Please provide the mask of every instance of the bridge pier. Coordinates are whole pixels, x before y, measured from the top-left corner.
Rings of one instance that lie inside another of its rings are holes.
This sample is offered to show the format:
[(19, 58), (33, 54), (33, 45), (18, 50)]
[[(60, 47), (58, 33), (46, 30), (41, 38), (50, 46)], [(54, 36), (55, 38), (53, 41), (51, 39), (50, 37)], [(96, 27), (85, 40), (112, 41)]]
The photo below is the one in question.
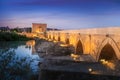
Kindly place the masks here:
[[(87, 29), (75, 30), (71, 30), (55, 31), (48, 31), (47, 34), (49, 39), (55, 40), (59, 42), (64, 42), (62, 43), (73, 45), (75, 49), (74, 52), (77, 54), (81, 54), (79, 55), (86, 54), (87, 54), (91, 56), (97, 61), (99, 61), (101, 57), (99, 56), (103, 55), (103, 51), (104, 52), (108, 52), (109, 53), (104, 53), (104, 55), (106, 55), (109, 57), (109, 55), (107, 55), (108, 54), (110, 54), (110, 56), (111, 56), (115, 55), (118, 60), (120, 60), (120, 35), (119, 31), (120, 33), (120, 28), (94, 28), (92, 29)], [(108, 47), (113, 51), (109, 51), (110, 50), (105, 47), (108, 45), (112, 47)], [(112, 53), (110, 52), (114, 52)]]

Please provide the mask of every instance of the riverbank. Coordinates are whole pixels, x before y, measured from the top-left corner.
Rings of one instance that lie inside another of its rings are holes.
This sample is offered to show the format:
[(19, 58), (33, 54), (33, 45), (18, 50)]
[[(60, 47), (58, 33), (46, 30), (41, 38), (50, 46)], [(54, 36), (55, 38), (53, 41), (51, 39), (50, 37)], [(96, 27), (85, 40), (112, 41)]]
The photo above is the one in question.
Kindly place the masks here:
[(66, 56), (71, 54), (72, 52), (73, 54), (73, 47), (71, 46), (64, 46), (66, 47), (59, 46), (62, 44), (60, 42), (56, 43), (52, 42), (53, 41), (49, 41), (42, 39), (36, 39), (36, 42), (35, 47), (37, 52), (40, 57), (47, 58), (53, 56)]
[(114, 76), (100, 75), (96, 75), (92, 74), (92, 75), (87, 73), (79, 72), (75, 72), (61, 71), (60, 71), (46, 70), (41, 70), (41, 78), (40, 76), (39, 80), (119, 80), (120, 78), (120, 77)]
[(25, 41), (33, 39), (31, 38), (29, 38), (24, 35), (20, 35), (14, 32), (0, 32), (0, 41)]
[(0, 80), (26, 80), (24, 79), (29, 80), (38, 80), (38, 76), (40, 75), (38, 75), (39, 69), (38, 64), (41, 60), (38, 55), (33, 52), (31, 51), (33, 51), (34, 43), (35, 43), (34, 40), (29, 40), (31, 41), (0, 41), (0, 67), (1, 67), (0, 70), (0, 75), (1, 79)]
[(109, 69), (111, 68), (107, 68), (104, 64), (103, 66), (102, 64), (97, 62), (93, 63), (87, 62), (80, 62), (61, 60), (54, 60), (50, 59), (52, 60), (48, 60), (44, 61), (41, 65), (40, 63), (40, 73), (39, 80), (119, 80), (120, 78), (120, 72), (116, 73), (114, 72), (116, 71)]
[[(37, 50), (39, 53), (40, 51), (39, 56), (44, 58), (44, 60), (43, 62), (39, 64), (40, 68), (39, 80), (119, 80), (120, 78), (120, 70), (118, 65), (117, 68), (115, 63), (115, 65), (111, 63), (109, 67), (107, 64), (103, 64), (102, 62), (98, 62), (84, 61), (77, 61), (73, 59), (75, 58), (72, 58), (70, 54), (72, 53), (72, 48), (69, 46), (65, 47), (61, 47), (59, 43), (55, 43), (47, 41), (42, 42), (38, 47), (37, 45)], [(88, 59), (89, 57), (90, 56), (85, 57)], [(120, 63), (120, 62), (118, 63), (119, 65)], [(114, 69), (115, 67), (115, 71)]]

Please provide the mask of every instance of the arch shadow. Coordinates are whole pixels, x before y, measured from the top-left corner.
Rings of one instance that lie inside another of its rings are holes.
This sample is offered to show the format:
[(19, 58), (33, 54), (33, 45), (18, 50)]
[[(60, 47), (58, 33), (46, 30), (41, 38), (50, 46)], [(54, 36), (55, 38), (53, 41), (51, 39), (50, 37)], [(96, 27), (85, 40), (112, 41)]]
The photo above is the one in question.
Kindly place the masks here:
[(100, 59), (111, 60), (116, 60), (117, 58), (114, 50), (110, 44), (109, 43), (105, 45), (102, 49), (99, 56), (99, 61)]
[(120, 55), (119, 52), (120, 54), (119, 49), (115, 41), (111, 38), (107, 38), (105, 39), (104, 39), (99, 47), (99, 51), (98, 49), (96, 60), (99, 61), (101, 59), (112, 60), (116, 59), (120, 59)]
[(65, 43), (68, 44), (70, 43), (69, 39), (67, 38)]
[(58, 36), (58, 41), (61, 41), (60, 36)]
[(83, 53), (83, 46), (81, 40), (78, 40), (75, 51), (76, 54), (78, 54), (82, 55)]
[(51, 35), (49, 35), (49, 39), (51, 39)]
[(53, 40), (55, 40), (55, 36), (53, 36)]

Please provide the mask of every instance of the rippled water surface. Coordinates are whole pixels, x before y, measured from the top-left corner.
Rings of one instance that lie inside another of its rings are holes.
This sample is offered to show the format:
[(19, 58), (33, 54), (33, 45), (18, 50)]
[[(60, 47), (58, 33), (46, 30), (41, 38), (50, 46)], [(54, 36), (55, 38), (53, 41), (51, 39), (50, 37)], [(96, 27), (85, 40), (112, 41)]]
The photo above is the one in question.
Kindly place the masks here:
[(0, 78), (1, 78), (0, 80), (25, 80), (38, 79), (36, 78), (38, 75), (39, 70), (38, 66), (38, 63), (43, 59), (39, 58), (39, 57), (35, 50), (35, 41), (33, 40), (25, 42), (0, 42), (0, 67), (1, 65), (0, 72)]

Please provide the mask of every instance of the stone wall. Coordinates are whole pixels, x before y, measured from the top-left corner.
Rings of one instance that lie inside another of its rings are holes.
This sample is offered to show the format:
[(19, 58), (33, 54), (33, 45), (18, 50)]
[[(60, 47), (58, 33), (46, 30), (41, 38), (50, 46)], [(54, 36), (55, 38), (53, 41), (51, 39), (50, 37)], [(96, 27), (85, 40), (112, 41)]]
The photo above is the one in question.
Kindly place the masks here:
[[(120, 28), (118, 27), (113, 28), (109, 27), (111, 28), (97, 28), (89, 29), (73, 30), (69, 30), (57, 31), (53, 31), (47, 32), (48, 36), (51, 36), (51, 40), (53, 40), (54, 42), (54, 40), (58, 41), (58, 35), (59, 37), (61, 42), (66, 43), (66, 40), (69, 40), (69, 44), (73, 45), (75, 49), (74, 52), (75, 50), (75, 54), (77, 49), (76, 50), (79, 41), (81, 42), (83, 50), (83, 54), (88, 54), (92, 56), (97, 62), (99, 59), (100, 54), (105, 45), (109, 44), (112, 48), (114, 50), (115, 54), (120, 61)], [(56, 39), (53, 39), (54, 38)]]
[(32, 31), (33, 33), (37, 33), (46, 32), (47, 24), (35, 23), (33, 23), (32, 26)]

